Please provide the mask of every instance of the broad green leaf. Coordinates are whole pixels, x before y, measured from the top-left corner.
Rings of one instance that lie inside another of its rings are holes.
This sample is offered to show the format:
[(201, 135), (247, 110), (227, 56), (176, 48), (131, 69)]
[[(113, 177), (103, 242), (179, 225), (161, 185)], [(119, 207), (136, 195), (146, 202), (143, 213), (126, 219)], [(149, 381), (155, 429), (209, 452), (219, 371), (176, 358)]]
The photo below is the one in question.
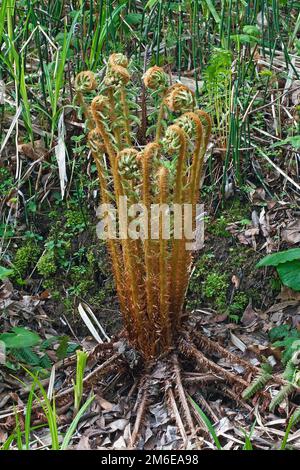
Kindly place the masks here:
[(12, 332), (0, 334), (0, 341), (4, 342), (7, 348), (16, 349), (21, 349), (30, 347), (35, 346), (40, 342), (40, 336), (36, 333), (21, 327), (13, 327)]
[(293, 148), (298, 149), (300, 148), (300, 135), (295, 135), (297, 136), (292, 136), (288, 137), (285, 139), (277, 142), (271, 145), (271, 147), (276, 148), (274, 147), (279, 147), (283, 145), (290, 144)]
[(295, 260), (300, 259), (300, 248), (294, 248), (296, 249), (292, 249), (268, 255), (258, 262), (256, 266), (257, 268), (265, 266), (277, 266), (282, 263), (284, 263)]
[(277, 270), (282, 283), (286, 286), (296, 291), (300, 291), (300, 259), (296, 260), (277, 265)]
[(13, 274), (14, 271), (12, 269), (8, 269), (4, 267), (0, 266), (0, 280), (2, 280), (8, 277)]

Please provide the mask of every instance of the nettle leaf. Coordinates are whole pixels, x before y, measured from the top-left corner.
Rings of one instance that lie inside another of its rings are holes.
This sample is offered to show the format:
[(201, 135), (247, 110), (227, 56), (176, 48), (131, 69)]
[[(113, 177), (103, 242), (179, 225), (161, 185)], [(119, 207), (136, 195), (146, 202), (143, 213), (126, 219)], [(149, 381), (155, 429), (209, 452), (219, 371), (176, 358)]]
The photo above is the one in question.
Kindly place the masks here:
[(277, 142), (271, 145), (271, 147), (276, 148), (274, 147), (279, 147), (284, 145), (289, 144), (294, 148), (296, 149), (296, 150), (300, 148), (300, 135), (295, 135), (297, 136), (292, 136), (288, 137), (285, 139)]
[(67, 354), (68, 347), (68, 343), (70, 338), (66, 335), (65, 335), (60, 338), (59, 345), (58, 349), (56, 351), (56, 355), (59, 360), (62, 360), (66, 358)]
[(143, 16), (141, 13), (129, 13), (125, 18), (126, 22), (130, 25), (139, 25), (141, 23)]
[(296, 291), (300, 291), (300, 259), (296, 260), (277, 265), (277, 270), (281, 281), (284, 285)]
[(0, 335), (0, 341), (4, 342), (7, 348), (14, 349), (21, 349), (36, 346), (40, 341), (40, 336), (34, 332), (21, 327), (12, 327), (12, 332), (4, 333)]
[(260, 36), (261, 32), (260, 30), (257, 26), (253, 25), (245, 25), (243, 28), (243, 33), (248, 35), (255, 36)]
[(300, 248), (294, 248), (296, 249), (292, 249), (268, 255), (258, 262), (256, 266), (257, 268), (267, 266), (277, 266), (280, 264), (300, 259)]
[(0, 266), (0, 280), (2, 280), (9, 277), (9, 276), (13, 274), (14, 271), (12, 269), (8, 269), (4, 267)]

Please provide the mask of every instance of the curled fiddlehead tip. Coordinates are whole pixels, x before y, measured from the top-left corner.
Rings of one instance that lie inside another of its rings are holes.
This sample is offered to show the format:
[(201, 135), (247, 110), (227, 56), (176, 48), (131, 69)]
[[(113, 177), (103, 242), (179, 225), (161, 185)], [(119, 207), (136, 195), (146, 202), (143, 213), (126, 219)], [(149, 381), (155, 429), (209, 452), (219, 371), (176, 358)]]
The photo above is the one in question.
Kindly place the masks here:
[(136, 149), (132, 148), (124, 149), (118, 153), (117, 162), (118, 160), (118, 169), (119, 173), (124, 179), (129, 180), (134, 180), (139, 179), (140, 175), (139, 157), (139, 153)]
[(114, 66), (117, 65), (127, 68), (129, 63), (128, 59), (124, 54), (120, 53), (114, 53), (110, 55), (108, 62), (110, 66)]
[(92, 101), (91, 105), (91, 109), (93, 113), (102, 112), (106, 110), (109, 110), (109, 100), (106, 96), (102, 95), (97, 95)]
[(106, 86), (111, 87), (125, 86), (129, 82), (130, 78), (130, 74), (127, 69), (128, 65), (128, 60), (126, 56), (120, 53), (114, 53), (109, 57), (107, 69), (106, 74), (104, 78), (104, 82)]
[(169, 126), (166, 131), (165, 136), (162, 142), (164, 148), (167, 153), (171, 152), (171, 153), (178, 150), (182, 144), (182, 142), (186, 136), (185, 132), (182, 128), (175, 124)]
[(168, 90), (164, 99), (165, 105), (173, 112), (177, 113), (181, 112), (182, 113), (193, 110), (195, 105), (195, 101), (194, 94), (187, 86), (177, 83), (172, 86)]
[(105, 151), (105, 147), (100, 131), (96, 128), (92, 130), (91, 130), (88, 135), (88, 142), (92, 152), (103, 152)]
[(153, 66), (147, 70), (143, 76), (143, 81), (145, 86), (150, 89), (154, 90), (159, 89), (166, 89), (168, 86), (168, 76), (161, 67), (155, 66)]
[(104, 81), (105, 85), (109, 87), (110, 86), (120, 86), (125, 85), (129, 82), (130, 78), (130, 74), (126, 68), (118, 65), (114, 65), (109, 69), (108, 70), (105, 76)]
[(75, 88), (77, 92), (89, 92), (94, 90), (97, 88), (97, 84), (94, 73), (90, 71), (84, 71), (79, 73), (76, 77), (75, 82)]

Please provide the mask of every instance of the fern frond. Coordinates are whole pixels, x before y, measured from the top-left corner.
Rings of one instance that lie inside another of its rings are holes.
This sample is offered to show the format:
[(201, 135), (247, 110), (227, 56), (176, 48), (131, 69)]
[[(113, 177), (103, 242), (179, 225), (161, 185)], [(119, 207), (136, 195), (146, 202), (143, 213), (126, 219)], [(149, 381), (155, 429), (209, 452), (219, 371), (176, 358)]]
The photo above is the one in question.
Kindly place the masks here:
[(245, 399), (249, 399), (259, 391), (263, 389), (266, 384), (271, 380), (272, 376), (270, 373), (271, 366), (270, 368), (269, 364), (264, 364), (261, 368), (260, 372), (258, 374), (253, 381), (243, 392), (242, 397)]
[(295, 389), (295, 385), (292, 383), (288, 383), (282, 387), (276, 395), (272, 400), (269, 406), (270, 411), (274, 411), (277, 406), (278, 406), (286, 399), (292, 394)]

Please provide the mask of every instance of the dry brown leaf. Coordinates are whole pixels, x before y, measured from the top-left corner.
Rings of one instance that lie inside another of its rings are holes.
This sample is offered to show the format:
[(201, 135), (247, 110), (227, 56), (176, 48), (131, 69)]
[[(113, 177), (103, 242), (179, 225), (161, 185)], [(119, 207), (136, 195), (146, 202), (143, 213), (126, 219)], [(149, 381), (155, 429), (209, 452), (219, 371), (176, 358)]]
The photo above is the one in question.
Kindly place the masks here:
[(115, 405), (106, 400), (102, 397), (97, 397), (97, 401), (103, 410), (110, 412), (113, 408), (114, 406)]
[(76, 450), (91, 450), (90, 444), (89, 441), (89, 437), (84, 435), (82, 435), (76, 447)]
[(252, 301), (250, 301), (245, 309), (245, 310), (242, 316), (241, 321), (244, 326), (247, 326), (254, 322), (257, 318), (257, 314), (253, 308), (252, 307)]
[(282, 232), (282, 240), (287, 242), (288, 243), (293, 245), (299, 243), (300, 243), (300, 219), (297, 219), (297, 220), (290, 222), (285, 228)]

